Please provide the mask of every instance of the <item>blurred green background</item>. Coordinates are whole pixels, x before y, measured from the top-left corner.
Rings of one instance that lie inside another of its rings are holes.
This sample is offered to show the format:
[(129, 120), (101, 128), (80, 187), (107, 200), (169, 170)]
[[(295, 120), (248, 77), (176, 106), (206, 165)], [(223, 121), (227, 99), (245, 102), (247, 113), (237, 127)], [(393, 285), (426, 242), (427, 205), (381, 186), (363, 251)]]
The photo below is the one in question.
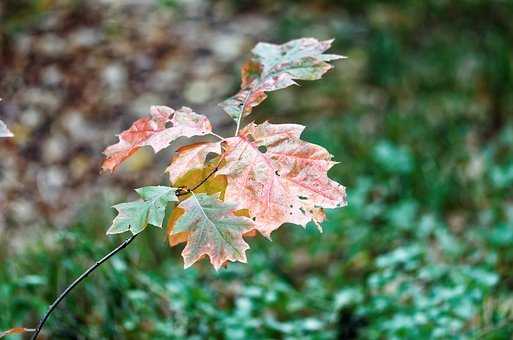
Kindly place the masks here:
[[(297, 122), (307, 125), (304, 139), (325, 146), (341, 163), (329, 175), (348, 187), (349, 207), (328, 212), (324, 234), (288, 224), (273, 234), (273, 243), (258, 237), (250, 240), (248, 264), (232, 264), (217, 273), (205, 262), (183, 271), (180, 250), (168, 248), (163, 230), (147, 230), (129, 248), (92, 275), (66, 299), (48, 322), (43, 339), (68, 339), (510, 339), (513, 335), (513, 6), (509, 1), (438, 0), (422, 1), (186, 1), (170, 0), (131, 2), (32, 1), (4, 1), (2, 11), (2, 117), (18, 136), (14, 142), (2, 142), (2, 155), (4, 227), (0, 231), (0, 329), (34, 325), (56, 295), (84, 269), (124, 239), (104, 236), (113, 215), (110, 205), (127, 199), (130, 188), (163, 182), (164, 157), (149, 160), (145, 154), (114, 178), (97, 180), (102, 148), (114, 141), (114, 135), (133, 120), (141, 103), (200, 106), (227, 136), (234, 127), (214, 105), (239, 87), (238, 69), (254, 43), (260, 40), (279, 43), (298, 37), (336, 38), (332, 52), (347, 55), (324, 79), (270, 94), (270, 99), (256, 109), (256, 121)], [(72, 217), (52, 219), (62, 206), (45, 205), (45, 196), (19, 184), (38, 176), (29, 167), (64, 172), (65, 181), (57, 196), (76, 208)], [(26, 87), (40, 89), (41, 96), (64, 92), (55, 106), (35, 101), (35, 107), (24, 107)], [(105, 35), (86, 46), (74, 47), (70, 31), (79, 26)], [(54, 160), (43, 145), (54, 135), (63, 135), (68, 158)], [(81, 140), (65, 129), (73, 108), (89, 128)], [(33, 74), (56, 65), (63, 80), (56, 83)], [(96, 87), (95, 76), (103, 71), (111, 87)], [(30, 109), (45, 123), (32, 128), (30, 117)], [(164, 70), (193, 68), (162, 77)], [(93, 194), (81, 196), (83, 188), (97, 187)], [(91, 141), (86, 138), (100, 129), (103, 135)], [(63, 35), (72, 46), (58, 45)], [(33, 220), (22, 220), (33, 213)]]

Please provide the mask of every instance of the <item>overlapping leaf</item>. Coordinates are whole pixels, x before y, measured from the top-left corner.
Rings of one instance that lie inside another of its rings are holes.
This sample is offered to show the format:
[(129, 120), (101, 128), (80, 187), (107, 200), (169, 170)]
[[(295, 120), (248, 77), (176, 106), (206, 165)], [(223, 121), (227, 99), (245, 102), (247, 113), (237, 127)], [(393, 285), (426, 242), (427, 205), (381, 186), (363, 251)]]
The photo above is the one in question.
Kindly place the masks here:
[[(222, 175), (217, 175), (209, 176), (220, 161), (217, 157), (200, 168), (192, 169), (180, 177), (171, 181), (172, 185), (176, 187), (195, 188), (194, 193), (204, 193), (210, 195), (214, 195), (214, 194), (222, 200), (224, 196), (224, 192), (227, 185), (226, 176)], [(185, 211), (179, 207), (175, 207), (168, 219), (168, 229), (167, 233), (170, 246), (174, 246), (180, 243), (186, 242), (191, 232), (172, 233), (175, 224), (178, 219)], [(181, 196), (179, 200), (187, 199), (187, 196)], [(203, 183), (198, 187), (198, 183)]]
[(8, 129), (5, 123), (1, 120), (0, 121), (0, 138), (10, 137), (14, 137), (13, 136), (12, 132)]
[(170, 165), (166, 170), (172, 184), (191, 170), (203, 168), (208, 154), (212, 153), (217, 154), (221, 153), (221, 142), (212, 142), (210, 143), (198, 143), (185, 146), (178, 149)]
[(253, 222), (250, 218), (234, 215), (235, 205), (225, 203), (219, 200), (215, 195), (199, 194), (193, 194), (177, 206), (184, 211), (177, 219), (171, 231), (171, 235), (188, 233), (187, 244), (182, 253), (185, 268), (190, 266), (204, 256), (208, 256), (217, 271), (226, 261), (235, 261), (246, 262), (246, 250), (250, 248), (243, 238), (243, 234), (254, 228)]
[[(151, 116), (142, 118), (134, 122), (130, 128), (119, 135), (119, 142), (106, 148), (104, 152), (106, 158), (102, 166), (103, 171), (113, 171), (126, 159), (141, 147), (146, 146), (151, 146), (156, 153), (168, 146), (173, 141), (181, 137), (190, 137), (198, 135), (205, 135), (211, 132), (211, 124), (205, 116), (193, 112), (190, 108), (184, 107), (177, 111), (165, 106), (151, 106)], [(172, 124), (172, 127), (167, 127), (168, 122)]]
[(293, 80), (313, 80), (320, 79), (332, 66), (327, 62), (342, 58), (342, 56), (323, 53), (331, 47), (332, 40), (320, 41), (313, 38), (303, 38), (290, 41), (282, 45), (278, 45), (266, 43), (258, 43), (252, 51), (255, 57), (244, 65), (241, 71), (242, 80), (241, 89), (238, 93), (219, 104), (239, 124), (242, 116), (249, 115), (254, 107), (267, 98), (265, 92), (278, 90), (297, 83)]
[[(281, 89), (296, 84), (295, 80), (317, 80), (332, 67), (328, 62), (343, 57), (324, 53), (331, 46), (332, 40), (321, 41), (311, 38), (303, 38), (280, 45), (260, 43), (252, 50), (255, 57), (243, 66), (241, 91), (220, 104), (237, 123), (237, 135), (219, 142), (193, 144), (178, 149), (167, 170), (173, 187), (148, 187), (136, 190), (143, 200), (115, 205), (119, 213), (107, 233), (111, 234), (129, 231), (136, 235), (149, 224), (161, 227), (164, 220), (167, 205), (173, 201), (179, 202), (167, 219), (169, 244), (187, 243), (182, 253), (186, 269), (202, 257), (208, 257), (216, 270), (229, 261), (246, 262), (246, 250), (250, 248), (243, 238), (260, 233), (267, 237), (284, 223), (293, 223), (304, 226), (312, 220), (319, 227), (325, 217), (323, 209), (346, 206), (345, 188), (328, 177), (327, 172), (335, 163), (328, 151), (322, 147), (300, 140), (304, 126), (294, 124), (251, 124), (240, 130), (241, 118), (266, 98), (266, 92)], [(174, 140), (182, 136), (204, 135), (212, 132), (207, 118), (185, 107), (177, 111), (167, 107), (157, 106), (151, 108), (151, 116), (137, 120), (130, 128), (119, 135), (119, 142), (107, 148), (103, 169), (111, 171), (140, 147), (150, 146), (157, 152), (166, 147)], [(208, 159), (211, 154), (218, 155), (213, 159)]]
[(162, 227), (165, 216), (166, 207), (169, 202), (178, 201), (175, 193), (177, 189), (164, 186), (150, 186), (141, 188), (135, 190), (143, 200), (118, 204), (113, 207), (119, 212), (106, 234), (117, 234), (129, 231), (133, 234), (137, 234), (143, 230), (149, 225), (153, 225), (157, 227)]
[(247, 208), (251, 217), (255, 217), (256, 227), (265, 237), (284, 223), (293, 223), (305, 226), (310, 220), (318, 224), (325, 218), (322, 208), (334, 208), (346, 205), (346, 194), (343, 186), (328, 178), (327, 172), (335, 163), (328, 151), (321, 147), (301, 140), (300, 135), (305, 127), (294, 124), (271, 124), (266, 122), (260, 125), (250, 124), (242, 130), (239, 136), (226, 139), (225, 164), (218, 172), (227, 176), (228, 183), (225, 193), (225, 202), (235, 204), (240, 208)]

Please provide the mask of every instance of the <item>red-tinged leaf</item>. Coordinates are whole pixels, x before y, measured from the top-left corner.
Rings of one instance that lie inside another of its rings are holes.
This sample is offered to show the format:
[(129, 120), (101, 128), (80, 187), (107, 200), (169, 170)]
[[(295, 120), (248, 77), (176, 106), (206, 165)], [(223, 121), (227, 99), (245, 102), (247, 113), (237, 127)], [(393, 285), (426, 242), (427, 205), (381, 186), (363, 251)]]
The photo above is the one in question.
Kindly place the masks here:
[(16, 328), (12, 328), (6, 331), (0, 332), (0, 338), (2, 338), (8, 336), (8, 335), (21, 334), (29, 332), (35, 332), (35, 329), (26, 328), (22, 327), (14, 327)]
[(202, 168), (205, 164), (207, 155), (211, 153), (217, 154), (221, 153), (221, 142), (212, 142), (210, 143), (198, 143), (185, 146), (178, 149), (175, 156), (166, 171), (169, 174), (170, 182), (175, 183), (178, 179), (182, 177), (191, 170)]
[(249, 218), (235, 215), (235, 205), (225, 203), (219, 200), (216, 195), (194, 194), (179, 204), (178, 208), (183, 210), (182, 214), (178, 216), (174, 225), (171, 230), (170, 235), (182, 235), (187, 238), (187, 244), (182, 253), (185, 268), (190, 266), (204, 256), (208, 256), (216, 271), (227, 261), (235, 261), (246, 262), (246, 250), (250, 248), (243, 238), (243, 234), (254, 228), (254, 222)]
[[(192, 169), (170, 183), (175, 186), (191, 188), (196, 187), (198, 183), (203, 181), (205, 182), (193, 191), (196, 193), (205, 193), (209, 195), (217, 194), (219, 198), (223, 199), (227, 183), (226, 180), (226, 176), (222, 175), (211, 176), (205, 181), (204, 180), (212, 172), (219, 162), (219, 158), (217, 158), (212, 160), (202, 168)], [(178, 207), (175, 207), (168, 219), (167, 232), (169, 243), (171, 247), (183, 242), (187, 241), (190, 232), (177, 233), (173, 234), (172, 232), (177, 219), (183, 214), (184, 210)], [(235, 215), (249, 217), (247, 211), (241, 210), (233, 212)], [(191, 194), (179, 196), (179, 200), (182, 201), (188, 198)]]
[(331, 47), (332, 40), (320, 41), (313, 38), (304, 38), (290, 41), (282, 45), (278, 45), (266, 43), (258, 43), (252, 51), (256, 57), (243, 66), (241, 72), (242, 81), (241, 89), (238, 93), (219, 104), (238, 124), (243, 116), (249, 115), (254, 107), (261, 103), (266, 97), (265, 92), (278, 90), (296, 84), (295, 80), (314, 80), (319, 79), (332, 67), (328, 62), (344, 57), (332, 54), (322, 54)]
[[(169, 146), (170, 143), (180, 137), (190, 137), (198, 135), (205, 135), (211, 132), (211, 124), (205, 116), (193, 112), (190, 108), (184, 107), (177, 111), (165, 106), (151, 106), (151, 116), (142, 118), (134, 122), (130, 128), (119, 135), (119, 142), (106, 148), (104, 152), (106, 159), (101, 167), (105, 171), (114, 171), (123, 161), (129, 157), (141, 147), (146, 146), (151, 146), (155, 153)], [(168, 122), (172, 124), (172, 127), (167, 127)]]
[(0, 138), (12, 137), (14, 136), (11, 131), (7, 128), (6, 124), (1, 120), (0, 121)]
[(242, 66), (241, 71), (241, 88), (245, 88), (249, 87), (250, 84), (259, 77), (262, 70), (262, 65), (256, 60), (249, 60)]
[(266, 122), (260, 125), (250, 124), (242, 130), (239, 136), (226, 139), (225, 164), (218, 172), (227, 176), (228, 183), (225, 193), (225, 202), (235, 204), (240, 208), (247, 208), (251, 217), (255, 218), (256, 227), (264, 236), (269, 237), (272, 231), (284, 223), (293, 223), (304, 226), (311, 220), (318, 224), (325, 218), (322, 208), (334, 208), (346, 205), (346, 194), (343, 186), (328, 178), (327, 172), (336, 162), (332, 161), (332, 157), (326, 149), (299, 139), (304, 127), (296, 124), (271, 124)]

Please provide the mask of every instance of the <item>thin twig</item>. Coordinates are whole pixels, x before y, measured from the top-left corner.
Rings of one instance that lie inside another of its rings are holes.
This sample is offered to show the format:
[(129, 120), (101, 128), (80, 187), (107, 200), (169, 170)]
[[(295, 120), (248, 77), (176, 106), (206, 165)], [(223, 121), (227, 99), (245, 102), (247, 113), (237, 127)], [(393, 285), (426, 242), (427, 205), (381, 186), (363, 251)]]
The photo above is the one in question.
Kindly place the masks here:
[(221, 163), (224, 158), (224, 153), (220, 158), (215, 168), (204, 178), (197, 184), (193, 187), (189, 189), (190, 188), (180, 188), (176, 191), (175, 195), (177, 196), (181, 196), (192, 192), (197, 189), (206, 182), (207, 182), (209, 178), (213, 176), (219, 169)]
[(225, 140), (225, 138), (213, 132), (210, 132), (210, 136), (211, 135), (220, 139), (221, 140)]
[(241, 109), (241, 113), (237, 120), (237, 123), (235, 132), (235, 136), (238, 136), (242, 120), (246, 106), (248, 100), (249, 100), (251, 93), (251, 91), (249, 91), (244, 100)]
[[(135, 234), (130, 237), (121, 244), (90, 267), (69, 285), (57, 298), (50, 306), (48, 310), (41, 319), (30, 340), (35, 340), (51, 314), (58, 305), (71, 291), (77, 285), (102, 264), (131, 243), (135, 239), (138, 234)], [(225, 155), (223, 154), (214, 169), (201, 181), (191, 189), (185, 188), (177, 190), (176, 196), (179, 196), (191, 193), (203, 184), (212, 176), (216, 173)]]
[(45, 314), (41, 319), (36, 329), (31, 338), (31, 340), (35, 340), (42, 329), (45, 323), (48, 319), (50, 315), (53, 311), (64, 298), (69, 294), (72, 289), (76, 286), (92, 272), (96, 269), (102, 264), (117, 253), (126, 247), (136, 238), (138, 234), (134, 234), (105, 256), (90, 267), (69, 285), (57, 298), (50, 306), (48, 310)]
[(190, 188), (190, 192), (192, 192), (198, 188), (203, 184), (212, 176), (217, 172), (218, 168), (219, 165), (217, 165), (204, 179), (191, 189)]

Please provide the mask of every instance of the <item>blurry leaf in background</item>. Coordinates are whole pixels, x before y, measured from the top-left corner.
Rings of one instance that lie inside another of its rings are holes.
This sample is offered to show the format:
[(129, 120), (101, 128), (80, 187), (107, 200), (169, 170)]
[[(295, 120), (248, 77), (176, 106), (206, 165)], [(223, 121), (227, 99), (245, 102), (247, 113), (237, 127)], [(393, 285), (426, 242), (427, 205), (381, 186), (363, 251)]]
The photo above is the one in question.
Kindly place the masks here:
[(0, 138), (5, 137), (12, 137), (14, 136), (10, 130), (9, 130), (4, 122), (0, 120)]

